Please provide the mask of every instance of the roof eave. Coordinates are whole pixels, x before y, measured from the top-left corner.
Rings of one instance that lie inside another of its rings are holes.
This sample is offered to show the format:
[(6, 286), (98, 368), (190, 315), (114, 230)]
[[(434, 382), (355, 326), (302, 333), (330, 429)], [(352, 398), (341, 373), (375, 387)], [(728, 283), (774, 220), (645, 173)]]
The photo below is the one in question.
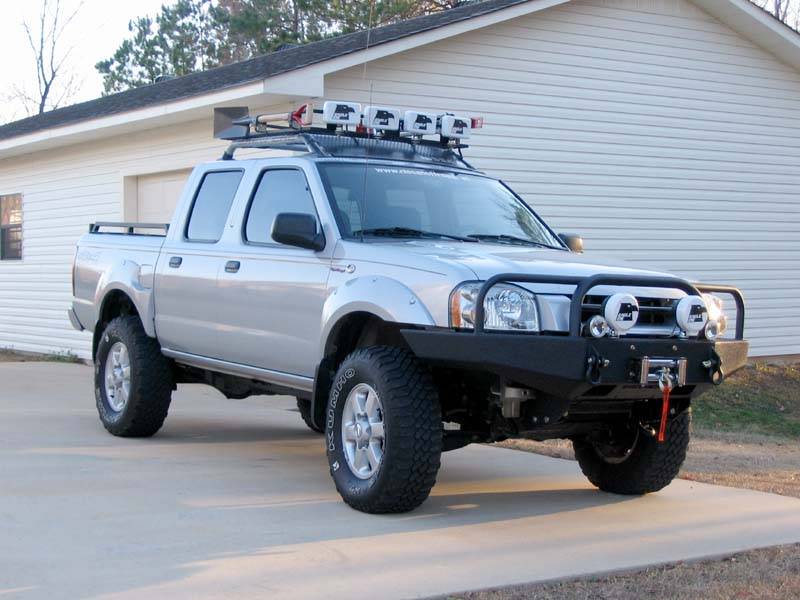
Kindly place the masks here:
[(133, 130), (144, 122), (148, 123), (146, 128), (189, 121), (207, 115), (211, 123), (211, 113), (207, 111), (208, 107), (248, 103), (252, 106), (273, 104), (292, 99), (303, 100), (324, 95), (324, 76), (328, 74), (441, 40), (565, 3), (570, 0), (531, 0), (478, 16), (458, 21), (324, 60), (279, 73), (268, 78), (255, 80), (225, 89), (215, 89), (206, 94), (193, 96), (126, 112), (79, 121), (74, 123), (40, 130), (32, 133), (0, 140), (0, 158), (111, 136), (124, 131)]
[(741, 35), (774, 55), (780, 60), (796, 69), (800, 70), (800, 34), (748, 0), (691, 0), (694, 4)]

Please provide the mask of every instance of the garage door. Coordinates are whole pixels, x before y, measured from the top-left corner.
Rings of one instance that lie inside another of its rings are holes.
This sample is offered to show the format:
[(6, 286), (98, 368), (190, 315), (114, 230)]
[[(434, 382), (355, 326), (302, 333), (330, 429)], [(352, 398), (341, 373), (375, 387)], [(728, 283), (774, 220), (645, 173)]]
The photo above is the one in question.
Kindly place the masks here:
[(191, 171), (187, 170), (180, 170), (137, 177), (137, 211), (136, 220), (140, 222), (161, 223), (170, 222), (174, 209), (179, 199), (185, 183)]

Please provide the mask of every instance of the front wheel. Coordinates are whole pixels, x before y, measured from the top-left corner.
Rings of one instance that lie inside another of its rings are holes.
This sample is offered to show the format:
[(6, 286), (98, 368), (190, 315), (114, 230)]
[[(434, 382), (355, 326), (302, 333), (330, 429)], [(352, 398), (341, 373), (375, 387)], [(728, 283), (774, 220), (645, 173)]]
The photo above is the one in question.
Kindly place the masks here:
[(95, 357), (95, 386), (96, 404), (101, 421), (106, 429), (115, 436), (128, 437), (148, 437), (154, 435), (161, 427), (167, 415), (174, 385), (169, 360), (161, 353), (158, 341), (147, 336), (138, 318), (134, 316), (122, 316), (112, 320), (103, 332)]
[(326, 415), (326, 443), (330, 470), (338, 491), (346, 503), (358, 510), (370, 513), (398, 513), (412, 510), (424, 502), (433, 487), (439, 467), (442, 447), (441, 412), (438, 396), (429, 373), (411, 354), (402, 349), (378, 346), (356, 350), (342, 362), (334, 379)]
[(677, 476), (686, 456), (690, 435), (691, 412), (687, 409), (668, 423), (665, 442), (660, 443), (638, 427), (615, 440), (609, 440), (605, 443), (583, 439), (575, 439), (573, 443), (576, 458), (584, 474), (592, 484), (604, 491), (628, 495), (640, 495), (657, 491), (665, 487)]

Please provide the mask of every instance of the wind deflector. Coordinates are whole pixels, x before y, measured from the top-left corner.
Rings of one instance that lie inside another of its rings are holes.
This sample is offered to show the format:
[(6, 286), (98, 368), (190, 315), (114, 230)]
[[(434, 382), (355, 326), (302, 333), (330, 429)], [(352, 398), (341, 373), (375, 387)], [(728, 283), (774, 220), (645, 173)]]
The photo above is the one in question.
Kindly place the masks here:
[(230, 140), (234, 140), (244, 138), (248, 136), (250, 126), (245, 121), (249, 115), (249, 107), (221, 107), (219, 108), (214, 108), (214, 116), (213, 131), (215, 139)]

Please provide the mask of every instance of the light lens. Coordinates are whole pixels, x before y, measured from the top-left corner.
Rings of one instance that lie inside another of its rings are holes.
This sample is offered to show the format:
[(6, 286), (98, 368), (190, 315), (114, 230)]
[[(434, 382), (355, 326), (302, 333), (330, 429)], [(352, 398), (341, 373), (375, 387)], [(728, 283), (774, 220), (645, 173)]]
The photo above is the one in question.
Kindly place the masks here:
[(705, 328), (705, 336), (708, 340), (713, 341), (717, 339), (721, 333), (718, 321), (714, 320), (709, 320)]
[[(506, 284), (497, 284), (487, 293), (484, 303), (484, 328), (493, 330), (539, 331), (538, 314), (534, 294), (517, 286)], [(462, 284), (451, 293), (450, 306), (450, 314), (451, 326), (459, 328), (474, 328), (475, 322), (475, 305), (480, 288), (482, 284), (478, 282)]]
[(604, 317), (600, 315), (595, 315), (590, 320), (588, 324), (588, 329), (591, 336), (596, 338), (600, 338), (606, 336), (610, 330), (608, 323)]
[(717, 322), (718, 330), (718, 335), (722, 335), (727, 330), (728, 320), (724, 312), (723, 300), (719, 297), (709, 293), (704, 293), (702, 297), (707, 309), (709, 322), (713, 320)]

